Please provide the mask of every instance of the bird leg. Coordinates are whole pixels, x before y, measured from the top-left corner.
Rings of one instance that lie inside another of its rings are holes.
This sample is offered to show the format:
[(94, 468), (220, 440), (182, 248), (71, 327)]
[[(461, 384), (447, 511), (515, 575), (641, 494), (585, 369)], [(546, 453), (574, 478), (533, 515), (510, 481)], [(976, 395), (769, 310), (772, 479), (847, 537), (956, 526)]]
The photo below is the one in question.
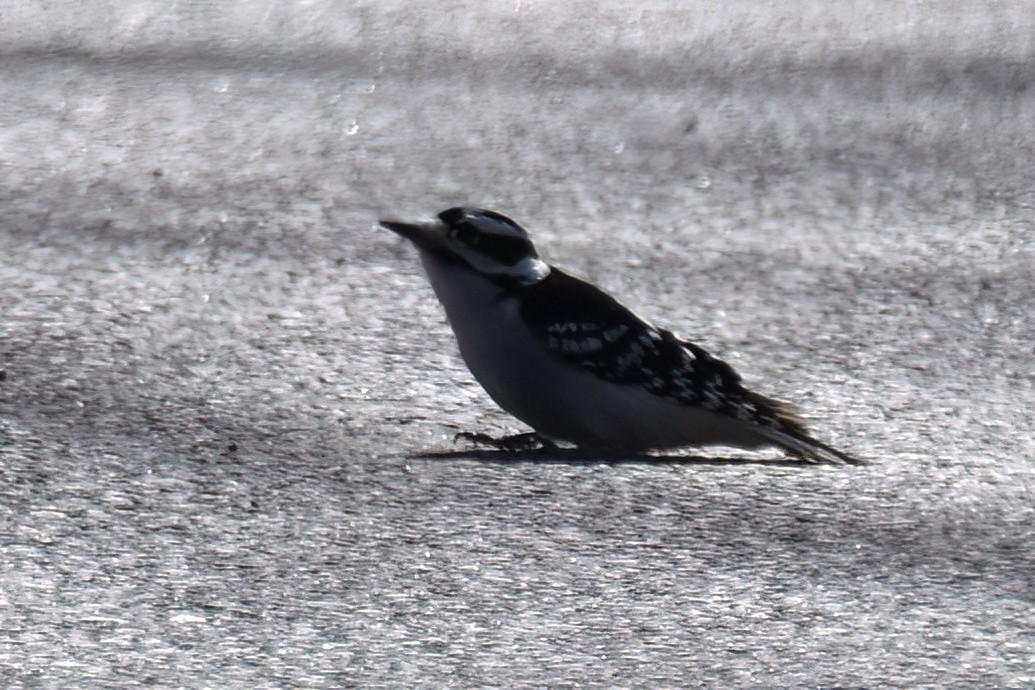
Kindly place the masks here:
[(460, 439), (468, 441), (477, 445), (484, 445), (493, 447), (500, 450), (509, 451), (536, 450), (555, 450), (559, 447), (552, 441), (534, 432), (530, 432), (495, 438), (487, 434), (475, 432), (459, 432), (454, 437), (454, 442)]

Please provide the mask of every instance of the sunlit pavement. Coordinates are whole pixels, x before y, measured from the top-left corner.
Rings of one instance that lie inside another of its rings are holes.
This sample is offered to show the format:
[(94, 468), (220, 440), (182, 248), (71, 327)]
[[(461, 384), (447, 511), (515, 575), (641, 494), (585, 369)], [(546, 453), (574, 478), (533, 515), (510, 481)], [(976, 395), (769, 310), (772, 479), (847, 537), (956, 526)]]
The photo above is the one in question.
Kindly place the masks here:
[[(1035, 165), (1034, 18), (1021, 2), (982, 10), (953, 3), (879, 6), (617, 10), (518, 3), (495, 9), (417, 8), (408, 3), (188, 4), (164, 14), (150, 3), (129, 2), (112, 18), (90, 3), (43, 18), (24, 8), (0, 23), (0, 209), (0, 680), (8, 687), (658, 686), (663, 687), (1031, 687), (1035, 682), (1035, 447), (1030, 416), (1035, 405)], [(495, 207), (528, 226), (546, 259), (605, 286), (639, 312), (724, 356), (756, 390), (797, 402), (820, 438), (867, 458), (865, 467), (798, 467), (774, 455), (694, 448), (681, 458), (602, 461), (480, 453), (452, 440), (457, 431), (521, 432), (470, 380), (411, 248), (375, 226), (379, 216), (422, 217), (459, 203)]]

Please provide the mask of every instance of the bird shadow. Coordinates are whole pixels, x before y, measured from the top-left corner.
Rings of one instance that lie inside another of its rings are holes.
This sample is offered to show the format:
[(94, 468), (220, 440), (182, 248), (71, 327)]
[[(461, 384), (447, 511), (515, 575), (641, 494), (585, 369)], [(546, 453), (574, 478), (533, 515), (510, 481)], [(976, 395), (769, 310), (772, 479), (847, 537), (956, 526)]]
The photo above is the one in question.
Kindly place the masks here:
[(471, 449), (451, 451), (424, 451), (407, 455), (407, 459), (440, 460), (475, 460), (486, 463), (506, 465), (511, 464), (544, 464), (585, 465), (600, 464), (623, 465), (627, 464), (652, 465), (726, 466), (751, 465), (778, 467), (814, 467), (814, 464), (791, 458), (754, 458), (690, 455), (660, 455), (629, 453), (616, 455), (577, 449), (550, 449), (507, 450), (489, 449)]

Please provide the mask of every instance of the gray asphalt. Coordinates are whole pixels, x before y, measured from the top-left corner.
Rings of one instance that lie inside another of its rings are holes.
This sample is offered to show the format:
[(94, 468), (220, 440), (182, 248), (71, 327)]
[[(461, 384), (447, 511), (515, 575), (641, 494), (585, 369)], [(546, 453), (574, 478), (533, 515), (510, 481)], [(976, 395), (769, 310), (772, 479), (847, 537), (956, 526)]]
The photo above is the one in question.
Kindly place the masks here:
[[(1035, 20), (1025, 2), (973, 8), (950, 3), (761, 6), (733, 3), (721, 10), (556, 6), (422, 8), (411, 3), (184, 3), (170, 9), (135, 0), (113, 12), (92, 1), (44, 15), (27, 5), (6, 14), (0, 36), (0, 596), (0, 682), (5, 687), (619, 686), (624, 687), (1035, 687), (1035, 290)], [(710, 448), (671, 457), (603, 461), (504, 455), (453, 443), (458, 430), (502, 434), (524, 430), (491, 403), (466, 371), (411, 248), (375, 226), (381, 215), (421, 218), (458, 203), (494, 207), (527, 225), (546, 259), (605, 286), (637, 311), (723, 355), (755, 390), (797, 402), (821, 438), (868, 459), (863, 467), (801, 467), (772, 454)]]

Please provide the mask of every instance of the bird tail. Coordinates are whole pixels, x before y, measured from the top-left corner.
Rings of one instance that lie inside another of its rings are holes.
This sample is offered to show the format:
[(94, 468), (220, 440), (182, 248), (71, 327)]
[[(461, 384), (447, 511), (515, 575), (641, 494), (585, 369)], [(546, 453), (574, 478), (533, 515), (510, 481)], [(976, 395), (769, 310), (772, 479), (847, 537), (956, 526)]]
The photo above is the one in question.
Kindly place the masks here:
[(812, 463), (852, 464), (862, 464), (861, 460), (821, 442), (812, 437), (793, 405), (754, 393), (750, 393), (752, 401), (761, 414), (762, 419), (757, 431), (769, 441), (804, 461)]

